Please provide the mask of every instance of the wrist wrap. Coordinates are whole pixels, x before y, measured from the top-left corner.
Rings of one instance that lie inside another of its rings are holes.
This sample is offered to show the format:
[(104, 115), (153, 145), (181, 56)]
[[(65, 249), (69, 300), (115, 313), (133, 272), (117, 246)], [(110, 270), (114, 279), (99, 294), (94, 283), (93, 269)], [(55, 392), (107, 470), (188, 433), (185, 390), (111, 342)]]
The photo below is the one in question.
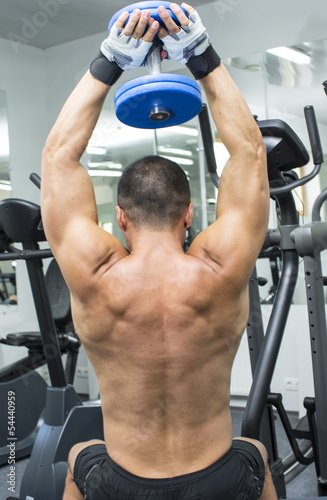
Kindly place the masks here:
[(90, 67), (90, 72), (92, 76), (108, 86), (112, 86), (119, 78), (124, 71), (119, 67), (117, 63), (109, 61), (100, 51), (97, 57), (91, 64)]
[(190, 58), (186, 65), (193, 75), (196, 80), (200, 79), (206, 76), (221, 64), (221, 60), (219, 56), (214, 49), (210, 43), (208, 48), (199, 56), (194, 56)]

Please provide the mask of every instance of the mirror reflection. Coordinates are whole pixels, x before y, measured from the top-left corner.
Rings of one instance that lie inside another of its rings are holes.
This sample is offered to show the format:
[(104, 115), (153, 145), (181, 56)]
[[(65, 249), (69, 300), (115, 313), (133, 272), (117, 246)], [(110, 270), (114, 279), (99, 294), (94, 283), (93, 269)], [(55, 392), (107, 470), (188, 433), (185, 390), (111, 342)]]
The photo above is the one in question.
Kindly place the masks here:
[[(304, 107), (308, 105), (314, 105), (323, 150), (326, 151), (327, 126), (327, 99), (324, 90), (323, 83), (327, 78), (327, 40), (323, 39), (301, 43), (291, 47), (275, 47), (262, 53), (257, 53), (224, 61), (247, 101), (253, 114), (258, 115), (258, 119), (273, 119), (277, 118), (285, 121), (295, 131), (310, 153), (310, 145), (304, 117)], [(300, 224), (311, 221), (311, 215), (314, 202), (321, 191), (327, 187), (327, 157), (318, 176), (304, 186), (296, 190), (295, 199), (300, 218)], [(274, 298), (274, 293), (278, 283), (281, 266), (280, 257), (277, 252), (273, 252), (268, 256), (258, 260), (257, 265), (258, 274), (267, 279), (267, 284), (260, 287), (260, 292), (262, 303), (271, 303)], [(299, 278), (294, 296), (294, 304), (305, 304), (305, 292), (304, 271), (301, 263)], [(311, 161), (297, 174), (303, 176), (313, 169)], [(326, 252), (322, 253), (324, 276), (327, 271), (327, 261)], [(321, 214), (323, 220), (327, 220), (327, 203), (322, 206)], [(270, 221), (270, 227), (278, 226), (278, 220)]]
[[(8, 128), (7, 109), (6, 94), (4, 91), (0, 91), (0, 201), (11, 196), (10, 167), (10, 158), (9, 137)], [(5, 305), (17, 304), (15, 268), (15, 262), (0, 260), (0, 304), (7, 304)]]

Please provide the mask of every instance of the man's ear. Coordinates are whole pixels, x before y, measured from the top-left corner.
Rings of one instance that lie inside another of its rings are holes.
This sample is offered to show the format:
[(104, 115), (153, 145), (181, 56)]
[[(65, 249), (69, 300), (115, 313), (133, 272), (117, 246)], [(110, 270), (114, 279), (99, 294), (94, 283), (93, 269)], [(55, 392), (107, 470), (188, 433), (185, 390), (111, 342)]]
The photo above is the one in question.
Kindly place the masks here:
[(193, 202), (190, 202), (189, 206), (188, 206), (186, 211), (185, 213), (185, 217), (184, 224), (186, 228), (189, 228), (191, 225), (193, 217)]
[(115, 207), (117, 214), (117, 221), (120, 229), (124, 232), (126, 232), (127, 224), (127, 220), (126, 215), (123, 209), (117, 205)]

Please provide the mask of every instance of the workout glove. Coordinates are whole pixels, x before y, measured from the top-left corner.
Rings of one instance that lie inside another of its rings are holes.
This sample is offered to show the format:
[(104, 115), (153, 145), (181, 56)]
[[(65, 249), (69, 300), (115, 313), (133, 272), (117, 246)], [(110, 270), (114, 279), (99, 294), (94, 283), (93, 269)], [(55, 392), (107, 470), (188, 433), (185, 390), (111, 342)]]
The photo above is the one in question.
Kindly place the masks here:
[(120, 68), (125, 71), (142, 66), (145, 62), (146, 57), (152, 45), (152, 43), (142, 40), (142, 38), (136, 39), (132, 36), (127, 37), (124, 33), (123, 28), (118, 29), (114, 23), (111, 29), (109, 37), (101, 44), (101, 51), (109, 61), (117, 63)]
[(102, 43), (100, 52), (96, 59), (90, 64), (90, 71), (93, 77), (108, 85), (113, 85), (119, 78), (123, 71), (129, 70), (141, 66), (146, 63), (146, 57), (153, 43), (143, 41), (142, 39), (136, 39), (132, 36), (128, 37), (123, 33), (123, 28), (118, 29), (114, 23), (111, 29), (108, 38)]
[(180, 32), (175, 35), (169, 33), (169, 36), (163, 38), (164, 48), (168, 53), (169, 58), (180, 62), (186, 64), (192, 56), (200, 55), (210, 46), (209, 38), (206, 30), (202, 23), (201, 19), (198, 13), (196, 12), (189, 16), (189, 25), (185, 27), (180, 26)]
[(202, 78), (219, 66), (222, 61), (211, 45), (209, 39), (206, 29), (203, 25), (199, 14), (196, 12), (189, 16), (190, 24), (185, 27), (180, 26), (180, 31), (177, 35), (170, 34), (161, 40), (164, 44), (163, 49), (167, 51), (168, 55), (168, 59), (172, 59), (180, 62), (186, 64), (188, 68), (196, 79)]

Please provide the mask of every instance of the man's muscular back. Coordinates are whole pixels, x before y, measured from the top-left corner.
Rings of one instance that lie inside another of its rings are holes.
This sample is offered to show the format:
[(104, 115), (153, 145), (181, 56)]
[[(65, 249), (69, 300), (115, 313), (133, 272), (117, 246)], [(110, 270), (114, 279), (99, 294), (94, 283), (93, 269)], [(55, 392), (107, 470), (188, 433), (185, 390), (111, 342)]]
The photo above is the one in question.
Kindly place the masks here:
[[(105, 447), (101, 442), (90, 465), (93, 469), (98, 464), (99, 450), (106, 448), (105, 467), (112, 459), (127, 471), (142, 477), (177, 477), (209, 466), (231, 449), (232, 433), (229, 406), (229, 390), (232, 365), (248, 316), (247, 284), (266, 235), (269, 207), (269, 196), (265, 149), (260, 131), (243, 97), (217, 55), (215, 64), (199, 77), (218, 134), (231, 156), (220, 178), (216, 221), (198, 235), (185, 256), (182, 250), (186, 230), (191, 224), (193, 212), (187, 176), (177, 164), (156, 156), (139, 159), (123, 171), (118, 188), (117, 219), (131, 254), (129, 255), (119, 241), (98, 226), (96, 202), (91, 179), (80, 160), (95, 127), (110, 87), (87, 72), (67, 100), (47, 140), (43, 155), (41, 201), (43, 222), (49, 243), (71, 291), (74, 323), (99, 380), (104, 422)], [(123, 13), (116, 23), (124, 54), (133, 39), (148, 43), (150, 48), (156, 35), (167, 42), (166, 52), (185, 53), (178, 36), (181, 30), (163, 6), (157, 11), (167, 29), (162, 31), (157, 23), (136, 10), (124, 28), (126, 18)], [(91, 470), (78, 462), (77, 473), (87, 477), (81, 484), (74, 472), (78, 457), (95, 444), (79, 443), (71, 449), (64, 499), (85, 498), (91, 486)], [(193, 47), (193, 36), (206, 44), (201, 57), (211, 48), (200, 18), (191, 6), (183, 4), (189, 17), (175, 4), (171, 4), (184, 32), (185, 44)], [(262, 469), (267, 463), (267, 454), (261, 443), (251, 442), (261, 456), (262, 467), (254, 481), (265, 475), (266, 479), (262, 498), (272, 500), (271, 478)], [(116, 492), (121, 491), (121, 475), (119, 470)], [(248, 487), (249, 469), (245, 467), (246, 484), (241, 487)], [(111, 476), (106, 467), (105, 490)], [(229, 484), (234, 492), (240, 485)], [(169, 49), (172, 43), (177, 50)]]
[(229, 392), (231, 367), (247, 318), (247, 290), (236, 293), (231, 283), (219, 272), (197, 257), (186, 255), (169, 243), (159, 243), (153, 247), (122, 258), (106, 271), (91, 289), (85, 303), (73, 301), (74, 320), (81, 339), (98, 377), (104, 421), (105, 440), (109, 455), (123, 467), (137, 475), (149, 477), (168, 477), (192, 472), (207, 467), (225, 453), (231, 446), (232, 433), (229, 409)]

